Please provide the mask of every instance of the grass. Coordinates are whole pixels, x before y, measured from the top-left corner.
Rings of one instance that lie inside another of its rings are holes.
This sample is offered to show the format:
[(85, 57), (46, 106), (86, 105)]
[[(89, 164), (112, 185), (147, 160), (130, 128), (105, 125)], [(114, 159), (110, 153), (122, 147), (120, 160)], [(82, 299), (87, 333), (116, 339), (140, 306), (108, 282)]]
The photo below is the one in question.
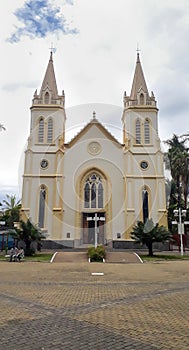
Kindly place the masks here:
[(40, 254), (36, 254), (32, 256), (26, 256), (25, 255), (24, 260), (29, 261), (34, 261), (41, 262), (39, 261), (46, 262), (50, 262), (51, 258), (52, 258), (53, 254), (46, 253), (42, 253)]
[[(24, 261), (45, 262), (50, 262), (51, 259), (53, 255), (51, 252), (51, 254), (49, 253), (39, 253), (41, 254), (36, 254), (32, 256), (26, 256), (24, 257)], [(0, 257), (0, 261), (7, 261), (10, 259), (7, 257), (5, 257), (5, 253), (3, 252), (1, 252)]]
[[(146, 254), (142, 254), (138, 253), (138, 254), (143, 261), (146, 262), (166, 261), (179, 260), (189, 260), (189, 254), (181, 256), (180, 254), (175, 255), (163, 254), (154, 254), (151, 258), (150, 256)], [(41, 252), (43, 253), (36, 254), (32, 256), (26, 256), (24, 257), (24, 261), (43, 262), (50, 262), (51, 259), (53, 255), (52, 253), (45, 253)], [(5, 257), (5, 253), (1, 251), (0, 256), (0, 261), (8, 261), (9, 259)]]
[(145, 262), (151, 262), (160, 261), (177, 260), (181, 260), (185, 259), (185, 260), (189, 259), (189, 255), (182, 255), (184, 256), (178, 255), (171, 255), (165, 254), (167, 255), (162, 254), (156, 255), (154, 254), (152, 257), (148, 255), (139, 254), (140, 258)]

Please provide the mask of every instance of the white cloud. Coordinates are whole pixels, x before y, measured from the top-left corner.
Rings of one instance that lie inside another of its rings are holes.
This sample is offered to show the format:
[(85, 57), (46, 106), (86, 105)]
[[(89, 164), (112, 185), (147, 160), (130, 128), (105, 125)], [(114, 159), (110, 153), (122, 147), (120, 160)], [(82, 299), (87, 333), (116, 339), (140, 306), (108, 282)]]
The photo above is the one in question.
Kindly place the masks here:
[[(23, 36), (27, 36), (31, 39), (37, 38), (45, 38), (48, 34), (53, 33), (61, 32), (65, 35), (70, 34), (75, 34), (78, 32), (76, 28), (70, 29), (65, 17), (61, 11), (60, 7), (53, 6), (52, 1), (48, 0), (27, 0), (22, 7), (17, 8), (14, 13), (14, 14), (19, 22), (19, 24), (11, 35), (7, 40), (11, 43), (16, 43), (20, 41)], [(67, 1), (66, 2), (71, 4), (73, 2)]]

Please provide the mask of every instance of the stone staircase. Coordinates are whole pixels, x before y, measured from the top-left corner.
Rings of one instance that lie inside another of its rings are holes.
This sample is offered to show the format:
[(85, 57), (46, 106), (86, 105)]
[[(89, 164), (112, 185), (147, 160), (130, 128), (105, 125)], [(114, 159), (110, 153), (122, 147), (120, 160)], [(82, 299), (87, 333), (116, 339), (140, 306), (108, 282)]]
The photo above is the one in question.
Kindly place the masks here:
[(138, 256), (133, 253), (135, 252), (121, 251), (107, 251), (106, 254), (106, 262), (109, 263), (141, 263), (141, 261)]
[(64, 251), (62, 252), (57, 252), (53, 261), (54, 263), (75, 262), (75, 263), (86, 262), (88, 261), (87, 252), (88, 251), (80, 251), (82, 252), (74, 251)]
[[(57, 252), (54, 258), (53, 262), (56, 263), (73, 263), (71, 262), (77, 263), (84, 262), (88, 262), (87, 251), (88, 250), (77, 251), (79, 250), (74, 251), (70, 251), (64, 250), (66, 251)], [(107, 251), (106, 253), (106, 257), (105, 262), (108, 263), (141, 263), (141, 261), (133, 252), (123, 251)]]

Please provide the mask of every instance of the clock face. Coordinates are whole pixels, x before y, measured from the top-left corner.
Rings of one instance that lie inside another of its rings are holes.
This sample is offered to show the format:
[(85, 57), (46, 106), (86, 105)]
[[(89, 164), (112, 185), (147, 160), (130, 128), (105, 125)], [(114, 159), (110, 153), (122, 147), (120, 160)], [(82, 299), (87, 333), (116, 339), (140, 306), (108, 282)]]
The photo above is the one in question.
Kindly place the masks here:
[(142, 169), (147, 169), (148, 167), (148, 163), (145, 161), (141, 161), (140, 165)]
[(43, 159), (40, 164), (42, 169), (43, 169), (47, 168), (48, 164), (48, 161), (45, 159)]

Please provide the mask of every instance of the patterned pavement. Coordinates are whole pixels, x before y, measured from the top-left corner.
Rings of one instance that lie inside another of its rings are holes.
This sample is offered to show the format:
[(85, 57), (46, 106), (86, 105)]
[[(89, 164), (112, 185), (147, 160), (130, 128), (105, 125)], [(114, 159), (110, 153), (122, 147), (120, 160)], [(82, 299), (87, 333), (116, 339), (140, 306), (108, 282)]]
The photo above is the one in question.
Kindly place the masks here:
[[(48, 263), (26, 262), (16, 263), (0, 262), (0, 349), (15, 350), (95, 350), (153, 350), (157, 349), (182, 350), (189, 350), (189, 339), (188, 335), (189, 325), (189, 261), (182, 261), (138, 264), (78, 263), (60, 263), (52, 264)], [(95, 272), (101, 272), (105, 275), (90, 275)]]

